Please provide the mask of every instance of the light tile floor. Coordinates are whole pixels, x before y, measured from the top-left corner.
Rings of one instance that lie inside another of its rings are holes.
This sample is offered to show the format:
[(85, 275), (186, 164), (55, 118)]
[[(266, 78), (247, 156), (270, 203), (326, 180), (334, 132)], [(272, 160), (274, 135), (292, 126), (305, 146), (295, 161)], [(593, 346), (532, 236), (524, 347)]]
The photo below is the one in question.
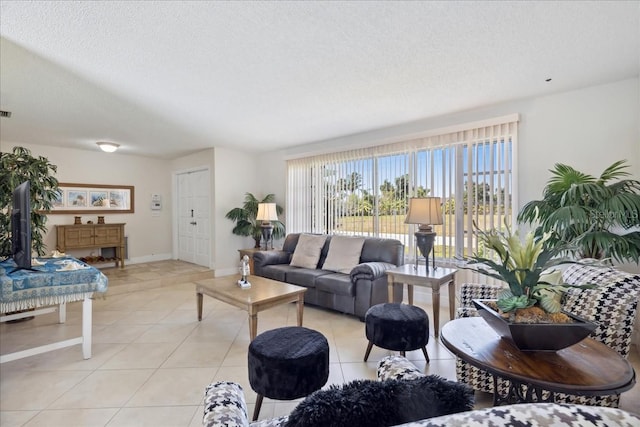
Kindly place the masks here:
[[(110, 289), (105, 299), (94, 300), (93, 321), (93, 357), (83, 361), (80, 345), (0, 365), (0, 426), (200, 426), (203, 412), (203, 389), (211, 381), (224, 380), (237, 381), (243, 386), (251, 415), (256, 397), (248, 383), (247, 370), (248, 322), (245, 312), (208, 297), (204, 299), (203, 321), (197, 322), (194, 284), (175, 278), (186, 273), (212, 274), (187, 264), (172, 261), (128, 266), (125, 270), (105, 269), (110, 279)], [(330, 374), (327, 386), (364, 378), (375, 379), (377, 361), (391, 352), (374, 347), (367, 363), (362, 361), (367, 342), (364, 336), (364, 324), (353, 317), (306, 305), (304, 312), (304, 326), (318, 330), (326, 336), (330, 345)], [(30, 321), (0, 325), (0, 350), (1, 354), (80, 335), (81, 303), (68, 305), (67, 323), (57, 324), (57, 313), (39, 316)], [(455, 380), (455, 358), (433, 336), (427, 347), (432, 362), (427, 365), (420, 351), (408, 352), (407, 357), (422, 370)], [(277, 327), (296, 324), (295, 303), (274, 308), (259, 314), (258, 332)], [(289, 413), (299, 401), (284, 402), (265, 399), (260, 415), (262, 419)], [(623, 394), (621, 407), (640, 414), (640, 385)], [(477, 408), (490, 405), (490, 395), (477, 393)], [(635, 347), (630, 358), (637, 372), (640, 365), (638, 351)], [(444, 306), (441, 312), (442, 323), (449, 318)], [(430, 314), (431, 305), (417, 302)]]

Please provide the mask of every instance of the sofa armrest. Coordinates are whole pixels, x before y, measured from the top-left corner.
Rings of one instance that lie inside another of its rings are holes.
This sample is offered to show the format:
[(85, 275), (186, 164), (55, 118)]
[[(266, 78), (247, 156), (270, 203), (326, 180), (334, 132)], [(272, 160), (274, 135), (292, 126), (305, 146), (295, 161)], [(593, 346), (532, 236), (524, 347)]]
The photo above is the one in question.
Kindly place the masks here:
[(205, 390), (204, 409), (203, 425), (209, 427), (226, 425), (229, 426), (249, 426), (249, 422), (246, 404), (242, 387), (238, 384), (234, 382), (221, 381), (208, 385)]
[(401, 356), (386, 356), (379, 362), (377, 370), (377, 376), (380, 381), (384, 381), (389, 379), (410, 380), (426, 376), (420, 370), (407, 359)]
[(373, 281), (383, 276), (387, 270), (395, 267), (395, 265), (390, 263), (382, 262), (367, 262), (356, 265), (351, 271), (350, 274), (351, 281), (354, 283), (359, 279), (363, 279)]
[(263, 267), (268, 265), (281, 264), (290, 264), (290, 253), (282, 250), (271, 250), (269, 251), (258, 251), (253, 254), (253, 260), (255, 268)]

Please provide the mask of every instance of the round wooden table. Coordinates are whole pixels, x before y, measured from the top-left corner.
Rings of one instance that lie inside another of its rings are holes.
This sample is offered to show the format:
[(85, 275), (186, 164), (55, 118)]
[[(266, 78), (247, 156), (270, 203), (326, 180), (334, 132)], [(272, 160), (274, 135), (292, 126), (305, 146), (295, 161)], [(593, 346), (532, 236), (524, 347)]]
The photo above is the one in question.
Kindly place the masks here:
[[(620, 393), (633, 387), (635, 383), (635, 373), (629, 362), (612, 349), (594, 339), (588, 338), (570, 347), (557, 351), (520, 351), (511, 340), (501, 338), (482, 318), (476, 317), (454, 319), (443, 326), (441, 333), (441, 341), (446, 347), (462, 360), (494, 375), (494, 405), (528, 402), (554, 401), (554, 391), (576, 395), (595, 396)], [(496, 377), (501, 377), (509, 382), (507, 395), (499, 396)], [(543, 398), (542, 390), (550, 391), (550, 397)]]

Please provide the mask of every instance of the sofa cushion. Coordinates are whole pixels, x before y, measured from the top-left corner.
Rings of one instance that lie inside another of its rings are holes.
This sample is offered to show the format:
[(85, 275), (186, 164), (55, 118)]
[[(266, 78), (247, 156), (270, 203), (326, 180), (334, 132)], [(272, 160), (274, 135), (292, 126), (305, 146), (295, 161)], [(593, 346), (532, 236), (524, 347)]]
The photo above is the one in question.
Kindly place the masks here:
[(315, 286), (317, 290), (337, 295), (355, 296), (355, 287), (348, 274), (338, 273), (334, 273), (328, 272), (331, 274), (327, 274), (317, 277), (315, 280)]
[(333, 236), (330, 242), (329, 249), (327, 257), (322, 266), (322, 269), (348, 274), (354, 267), (360, 263), (360, 258), (365, 238), (361, 237)]
[(317, 277), (329, 274), (332, 274), (332, 272), (324, 270), (292, 267), (286, 273), (285, 280), (287, 283), (313, 288), (317, 285), (315, 282)]
[(320, 257), (321, 250), (324, 245), (327, 235), (320, 235), (302, 234), (299, 236), (298, 243), (293, 254), (290, 265), (292, 266), (311, 269), (317, 268)]
[(290, 427), (302, 426), (307, 427), (320, 426), (344, 427), (366, 426), (370, 427), (390, 426), (431, 417), (471, 410), (474, 400), (472, 389), (463, 384), (446, 380), (438, 376), (431, 375), (411, 380), (390, 380), (382, 382), (371, 380), (356, 380), (341, 386), (332, 385), (327, 389), (317, 391), (306, 398), (292, 411), (285, 426)]
[(260, 275), (267, 278), (283, 282), (285, 281), (287, 271), (294, 269), (296, 267), (291, 267), (287, 264), (276, 264), (272, 265), (267, 265), (261, 268)]

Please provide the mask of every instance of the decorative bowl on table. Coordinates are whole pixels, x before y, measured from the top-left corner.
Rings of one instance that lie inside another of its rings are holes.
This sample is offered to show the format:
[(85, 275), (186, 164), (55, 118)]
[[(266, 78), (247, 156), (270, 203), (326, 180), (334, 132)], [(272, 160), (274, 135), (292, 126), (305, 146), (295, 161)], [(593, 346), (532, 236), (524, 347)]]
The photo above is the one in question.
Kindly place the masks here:
[(563, 312), (574, 321), (570, 323), (519, 323), (511, 322), (486, 304), (487, 302), (496, 300), (485, 300), (473, 299), (473, 303), (481, 317), (502, 337), (510, 340), (522, 351), (556, 351), (578, 343), (589, 336), (595, 329), (597, 325), (571, 313)]

